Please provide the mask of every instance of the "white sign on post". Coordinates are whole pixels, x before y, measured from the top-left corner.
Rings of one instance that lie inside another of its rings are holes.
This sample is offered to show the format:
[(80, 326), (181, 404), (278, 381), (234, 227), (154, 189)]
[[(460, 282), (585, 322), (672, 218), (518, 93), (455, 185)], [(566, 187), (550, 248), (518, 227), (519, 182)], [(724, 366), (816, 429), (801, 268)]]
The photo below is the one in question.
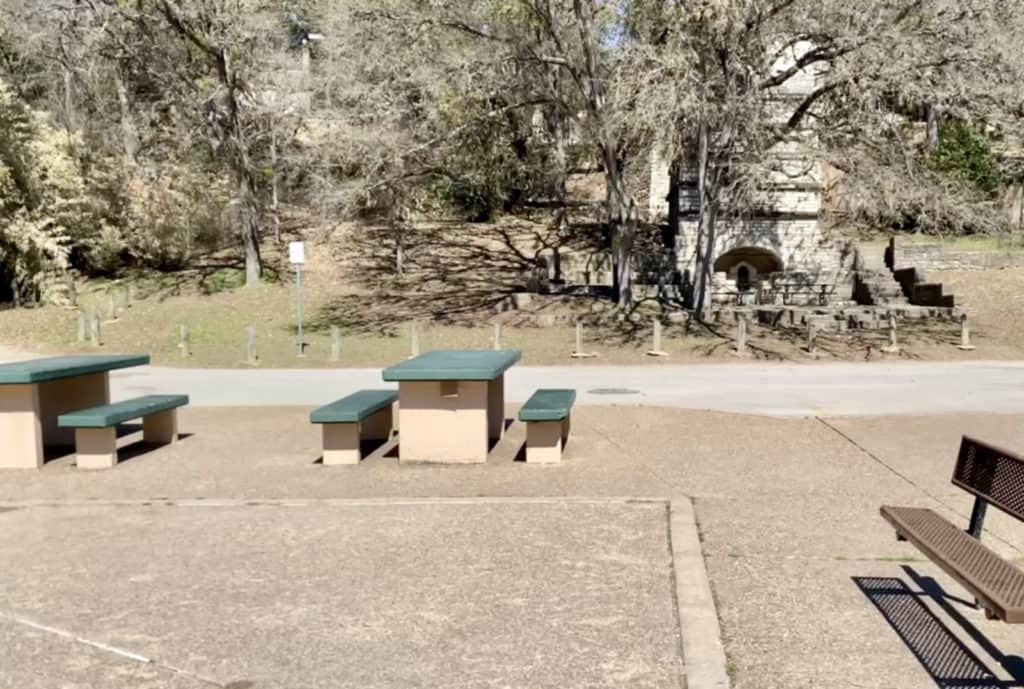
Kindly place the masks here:
[(304, 242), (289, 242), (289, 259), (291, 264), (296, 265), (303, 265), (305, 261), (304, 250)]

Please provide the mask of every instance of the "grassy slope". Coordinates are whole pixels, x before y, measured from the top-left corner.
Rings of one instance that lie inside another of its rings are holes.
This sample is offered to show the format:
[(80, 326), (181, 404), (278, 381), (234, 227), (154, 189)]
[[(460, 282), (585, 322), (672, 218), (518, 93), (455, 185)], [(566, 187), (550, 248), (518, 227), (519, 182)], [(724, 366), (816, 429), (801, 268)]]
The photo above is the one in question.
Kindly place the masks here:
[[(134, 302), (115, 322), (109, 322), (105, 283), (93, 283), (78, 304), (88, 310), (98, 309), (104, 316), (102, 352), (148, 352), (158, 364), (203, 367), (245, 367), (246, 326), (255, 327), (260, 367), (376, 367), (396, 362), (410, 355), (410, 314), (425, 321), (420, 327), (420, 349), (491, 347), (493, 311), (482, 309), (459, 314), (458, 325), (428, 324), (434, 292), (413, 281), (408, 297), (384, 306), (391, 316), (378, 322), (377, 309), (387, 301), (370, 295), (367, 285), (353, 285), (333, 245), (315, 244), (306, 246), (310, 262), (304, 280), (307, 357), (296, 357), (294, 283), (278, 252), (269, 247), (267, 264), (281, 272), (271, 272), (271, 281), (254, 289), (235, 288), (241, 275), (236, 268), (213, 267), (182, 274), (132, 279)], [(937, 275), (970, 311), (979, 351), (964, 355), (950, 345), (956, 338), (955, 326), (947, 323), (919, 324), (901, 334), (911, 359), (1024, 358), (1024, 320), (1018, 317), (1024, 286), (1024, 271), (995, 271)], [(735, 360), (731, 355), (732, 325), (722, 325), (717, 333), (685, 336), (680, 326), (665, 327), (663, 348), (673, 355), (666, 360), (644, 356), (651, 345), (650, 327), (643, 323), (633, 334), (611, 324), (587, 327), (585, 349), (599, 353), (599, 359), (572, 360), (575, 330), (567, 325), (543, 328), (514, 326), (515, 316), (503, 329), (502, 346), (522, 349), (526, 364), (662, 363)], [(77, 312), (71, 308), (47, 308), (0, 311), (0, 343), (41, 353), (95, 350), (77, 340)], [(803, 335), (792, 332), (781, 334), (752, 326), (751, 342), (764, 356), (802, 361)], [(870, 344), (876, 353), (885, 340), (884, 331), (844, 336), (825, 335), (821, 345), (837, 359), (863, 360)], [(342, 360), (331, 363), (329, 326), (335, 324), (342, 328)], [(180, 324), (187, 324), (191, 331), (191, 358), (183, 358), (178, 347)], [(459, 295), (459, 287), (444, 282), (441, 298)]]

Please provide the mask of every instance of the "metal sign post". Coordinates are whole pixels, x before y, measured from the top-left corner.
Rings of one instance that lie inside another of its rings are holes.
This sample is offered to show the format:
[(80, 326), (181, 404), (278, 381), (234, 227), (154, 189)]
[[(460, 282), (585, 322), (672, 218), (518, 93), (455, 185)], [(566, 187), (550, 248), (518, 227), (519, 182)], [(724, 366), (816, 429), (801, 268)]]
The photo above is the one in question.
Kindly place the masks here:
[(303, 325), (302, 308), (302, 267), (305, 261), (304, 254), (304, 246), (303, 242), (291, 242), (289, 245), (289, 261), (295, 266), (296, 274), (296, 301), (297, 337), (297, 357), (304, 357)]

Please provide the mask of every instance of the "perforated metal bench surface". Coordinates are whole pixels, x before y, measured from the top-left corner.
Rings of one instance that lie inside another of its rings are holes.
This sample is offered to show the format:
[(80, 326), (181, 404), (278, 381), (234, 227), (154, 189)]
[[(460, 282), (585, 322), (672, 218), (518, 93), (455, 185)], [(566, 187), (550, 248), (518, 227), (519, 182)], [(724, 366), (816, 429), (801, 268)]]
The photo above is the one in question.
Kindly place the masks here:
[(882, 516), (892, 524), (898, 534), (905, 538), (952, 577), (977, 596), (994, 615), (1008, 623), (1024, 623), (1024, 572), (1000, 557), (969, 534), (930, 509), (923, 508), (883, 506), (880, 511)]
[(187, 405), (189, 401), (188, 395), (149, 395), (68, 413), (58, 417), (58, 426), (66, 428), (109, 428), (125, 422)]
[(972, 593), (990, 614), (1009, 623), (1024, 623), (1024, 572), (980, 543), (986, 509), (991, 505), (1024, 522), (1024, 460), (1013, 453), (966, 436), (962, 440), (952, 479), (953, 484), (974, 495), (976, 499), (969, 528), (965, 531), (934, 512), (924, 508), (883, 506), (880, 514), (894, 526), (898, 535), (912, 543), (924, 554)]

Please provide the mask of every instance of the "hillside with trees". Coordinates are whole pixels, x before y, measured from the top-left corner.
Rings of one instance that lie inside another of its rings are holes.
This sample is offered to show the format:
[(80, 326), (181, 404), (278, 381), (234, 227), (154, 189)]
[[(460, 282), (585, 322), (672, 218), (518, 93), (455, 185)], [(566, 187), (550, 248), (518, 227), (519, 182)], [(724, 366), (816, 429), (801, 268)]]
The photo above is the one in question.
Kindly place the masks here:
[[(565, 238), (590, 232), (610, 258), (613, 292), (619, 305), (630, 305), (641, 229), (648, 224), (643, 196), (652, 151), (698, 171), (701, 233), (713, 237), (716, 223), (756, 206), (759, 183), (772, 173), (770, 151), (815, 130), (813, 156), (836, 172), (828, 221), (847, 230), (972, 234), (1011, 232), (1015, 222), (999, 205), (1004, 191), (1022, 182), (1020, 145), (1024, 122), (1024, 4), (993, 0), (475, 0), (0, 0), (0, 296), (15, 303), (46, 300), (49, 285), (68, 276), (105, 276), (127, 269), (182, 270), (214, 252), (232, 252), (244, 266), (245, 285), (256, 285), (264, 274), (264, 248), (288, 235), (330, 230), (344, 220), (385, 235), (368, 250), (393, 254), (395, 271), (401, 273), (404, 235), (417, 222), (450, 219), (472, 222), (529, 215)], [(585, 173), (601, 179), (603, 194), (597, 202), (582, 202), (570, 192), (571, 180)], [(789, 82), (809, 72), (819, 75), (819, 86), (798, 101), (784, 98)], [(779, 70), (779, 55), (804, 45), (791, 65)], [(703, 268), (710, 272), (712, 242), (705, 241)], [(672, 226), (657, 234), (671, 251)]]

